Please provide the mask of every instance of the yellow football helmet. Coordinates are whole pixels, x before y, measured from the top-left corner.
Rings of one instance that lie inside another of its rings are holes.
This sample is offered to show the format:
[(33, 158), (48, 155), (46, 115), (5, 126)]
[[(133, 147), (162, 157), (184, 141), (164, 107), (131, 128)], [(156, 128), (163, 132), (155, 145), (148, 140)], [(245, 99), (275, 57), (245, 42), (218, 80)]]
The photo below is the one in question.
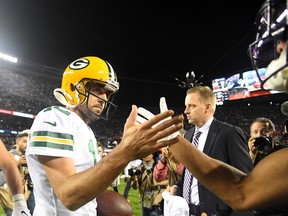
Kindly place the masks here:
[(91, 82), (96, 83), (101, 85), (111, 93), (109, 96), (107, 101), (105, 101), (106, 107), (110, 105), (117, 106), (111, 103), (113, 96), (119, 89), (119, 84), (117, 80), (117, 76), (111, 65), (106, 61), (98, 57), (94, 56), (88, 56), (77, 59), (68, 65), (63, 74), (61, 88), (54, 89), (54, 94), (57, 100), (62, 104), (66, 106), (74, 107), (78, 105), (83, 104), (87, 99), (90, 93), (88, 88), (87, 88), (86, 84)]

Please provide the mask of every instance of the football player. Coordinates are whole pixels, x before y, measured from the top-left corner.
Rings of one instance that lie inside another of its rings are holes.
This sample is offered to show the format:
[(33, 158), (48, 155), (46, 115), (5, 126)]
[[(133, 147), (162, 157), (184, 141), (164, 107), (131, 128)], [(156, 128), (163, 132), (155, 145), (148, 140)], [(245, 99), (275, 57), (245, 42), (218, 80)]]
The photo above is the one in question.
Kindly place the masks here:
[(178, 141), (178, 137), (167, 140), (158, 141), (182, 128), (183, 117), (177, 115), (169, 121), (154, 125), (167, 117), (171, 116), (175, 113), (171, 110), (159, 115), (142, 125), (136, 125), (137, 108), (134, 104), (125, 125), (122, 141), (105, 157), (100, 160), (97, 149), (97, 142), (94, 134), (89, 125), (100, 118), (108, 119), (112, 109), (117, 106), (113, 103), (113, 98), (119, 89), (119, 85), (115, 71), (107, 61), (95, 56), (86, 56), (73, 61), (64, 71), (61, 88), (54, 90), (54, 95), (63, 106), (50, 106), (39, 112), (32, 125), (26, 151), (27, 162), (34, 186), (34, 192), (36, 205), (33, 216), (51, 216), (55, 215), (68, 216), (72, 215), (95, 216), (97, 205), (96, 199), (98, 195), (109, 187), (113, 181), (124, 169), (130, 161), (148, 155), (162, 147), (173, 144)]

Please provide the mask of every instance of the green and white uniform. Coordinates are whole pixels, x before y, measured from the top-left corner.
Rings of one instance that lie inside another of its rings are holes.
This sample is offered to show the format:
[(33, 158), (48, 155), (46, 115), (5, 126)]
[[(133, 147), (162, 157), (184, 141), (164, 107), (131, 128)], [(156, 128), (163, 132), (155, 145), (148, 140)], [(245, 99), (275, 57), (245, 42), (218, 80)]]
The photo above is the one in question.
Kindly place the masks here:
[[(96, 200), (90, 202), (75, 211), (71, 211), (65, 208), (54, 192), (42, 167), (36, 155), (42, 155), (56, 157), (65, 157), (72, 158), (75, 164), (77, 172), (80, 172), (94, 166), (100, 159), (98, 152), (96, 139), (92, 130), (78, 115), (63, 107), (57, 106), (53, 106), (42, 110), (36, 117), (30, 130), (30, 134), (26, 152), (27, 162), (34, 186), (34, 192), (36, 205), (33, 216), (81, 216), (93, 216), (97, 215), (96, 209), (97, 205)], [(85, 179), (83, 179), (83, 184), (85, 184)]]

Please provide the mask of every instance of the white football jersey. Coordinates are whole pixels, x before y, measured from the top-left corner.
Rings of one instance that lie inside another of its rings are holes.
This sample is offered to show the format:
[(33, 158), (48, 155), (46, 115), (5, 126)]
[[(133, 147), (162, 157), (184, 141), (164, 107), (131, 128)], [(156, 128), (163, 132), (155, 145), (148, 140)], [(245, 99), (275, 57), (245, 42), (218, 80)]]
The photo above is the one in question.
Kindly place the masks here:
[[(63, 107), (57, 106), (53, 106), (45, 109), (40, 112), (35, 119), (31, 128), (26, 151), (27, 162), (32, 180), (34, 184), (34, 192), (36, 205), (33, 216), (77, 216), (93, 216), (97, 215), (96, 209), (97, 204), (95, 199), (75, 211), (71, 211), (65, 208), (54, 192), (42, 167), (36, 155), (42, 155), (56, 157), (67, 157), (73, 159), (76, 167), (77, 172), (80, 172), (94, 166), (99, 158), (97, 144), (95, 136), (91, 129), (78, 115)], [(85, 184), (85, 179), (83, 179), (83, 184)]]

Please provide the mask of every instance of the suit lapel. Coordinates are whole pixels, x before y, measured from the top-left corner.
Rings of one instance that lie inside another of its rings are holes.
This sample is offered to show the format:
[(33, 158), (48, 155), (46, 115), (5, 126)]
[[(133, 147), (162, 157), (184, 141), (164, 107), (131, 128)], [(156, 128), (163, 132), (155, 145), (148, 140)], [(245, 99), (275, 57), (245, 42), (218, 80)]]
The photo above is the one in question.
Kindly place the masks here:
[(193, 127), (186, 132), (184, 136), (185, 139), (191, 142), (192, 142), (193, 135), (195, 130), (195, 126)]
[(219, 127), (218, 122), (216, 119), (214, 119), (211, 124), (210, 127), (207, 137), (203, 151), (205, 154), (209, 155), (210, 152), (214, 143), (216, 138), (219, 131)]

